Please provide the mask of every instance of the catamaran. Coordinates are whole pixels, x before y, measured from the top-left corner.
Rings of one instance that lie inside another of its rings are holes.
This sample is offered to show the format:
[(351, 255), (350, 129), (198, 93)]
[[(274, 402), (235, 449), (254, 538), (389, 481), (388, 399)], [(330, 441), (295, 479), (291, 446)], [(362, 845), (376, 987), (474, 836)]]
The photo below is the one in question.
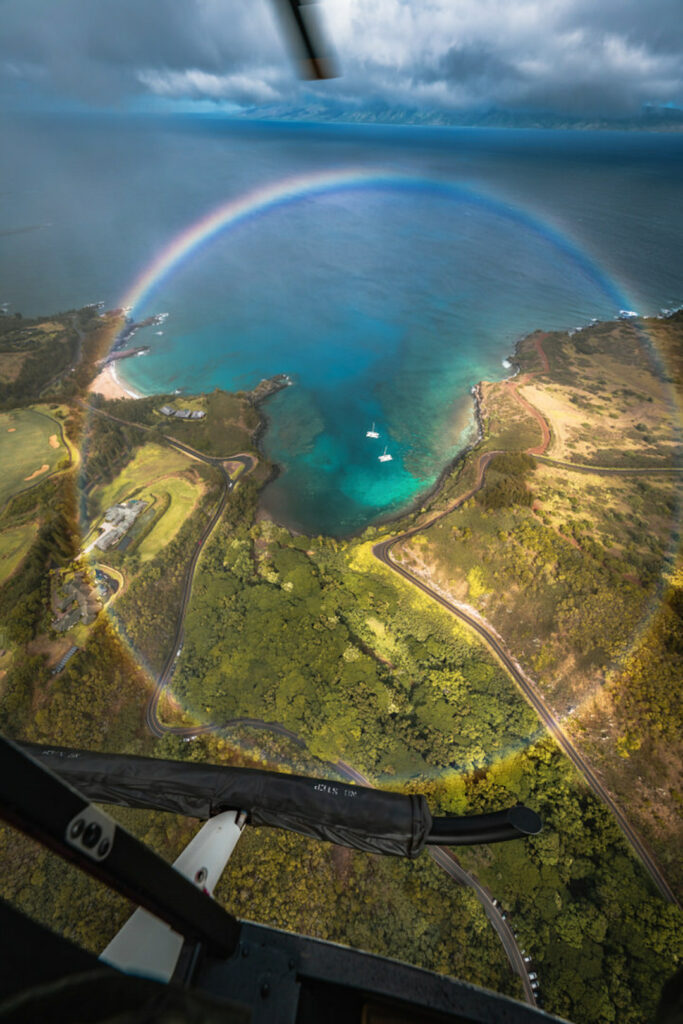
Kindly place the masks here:
[(384, 452), (377, 458), (381, 462), (386, 462), (392, 460), (392, 455), (387, 453), (387, 448), (385, 445)]
[(375, 423), (373, 422), (371, 429), (366, 432), (366, 437), (369, 438), (375, 439), (379, 438), (379, 434), (375, 428)]

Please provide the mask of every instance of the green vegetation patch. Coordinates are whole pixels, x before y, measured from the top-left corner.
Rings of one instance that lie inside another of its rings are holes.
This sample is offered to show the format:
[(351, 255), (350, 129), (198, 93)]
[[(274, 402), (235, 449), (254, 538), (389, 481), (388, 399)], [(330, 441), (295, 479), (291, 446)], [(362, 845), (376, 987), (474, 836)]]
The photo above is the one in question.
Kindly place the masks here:
[(90, 499), (91, 507), (100, 515), (104, 513), (108, 507), (131, 496), (137, 491), (145, 488), (149, 489), (156, 483), (185, 471), (193, 465), (193, 460), (175, 449), (153, 442), (147, 442), (137, 451), (135, 455), (112, 481), (94, 490)]
[[(531, 479), (535, 504), (533, 511), (525, 501), (501, 505), (471, 500), (423, 533), (394, 549), (407, 566), (427, 570), (433, 582), (477, 607), (531, 669), (548, 673), (548, 686), (555, 699), (575, 704), (595, 682), (594, 674), (623, 656), (657, 595), (661, 575), (669, 560), (676, 523), (676, 482), (663, 477), (649, 479), (580, 474), (540, 465)], [(500, 493), (495, 478), (490, 485), (494, 497)]]
[(212, 456), (227, 456), (251, 449), (254, 443), (254, 434), (260, 424), (259, 413), (247, 399), (224, 391), (217, 390), (199, 399), (189, 400), (178, 398), (171, 404), (179, 408), (200, 408), (207, 412), (203, 420), (179, 420), (159, 417), (166, 421), (165, 432), (201, 451)]
[[(491, 657), (445, 613), (414, 591), (408, 591), (374, 560), (364, 544), (343, 552), (334, 541), (291, 540), (288, 533), (266, 524), (250, 527), (248, 516), (243, 522), (226, 520), (205, 552), (193, 589), (193, 603), (186, 620), (185, 644), (172, 687), (181, 704), (199, 716), (220, 722), (244, 715), (279, 722), (307, 738), (314, 755), (332, 761), (342, 757), (373, 771), (383, 770), (405, 777), (447, 765), (474, 767), (504, 742), (500, 728), (507, 717), (511, 728), (526, 737), (535, 722), (522, 706), (506, 713), (491, 699), (505, 679)], [(481, 741), (471, 743), (469, 729), (475, 703), (480, 715)], [(231, 511), (238, 512), (233, 500), (248, 491), (243, 483), (231, 498)], [(468, 697), (463, 679), (472, 679)]]
[(530, 506), (533, 502), (533, 494), (526, 482), (535, 469), (536, 463), (532, 456), (521, 452), (509, 452), (494, 456), (487, 468), (485, 486), (476, 493), (476, 501), (487, 510), (515, 506)]
[[(248, 488), (243, 486), (241, 501), (232, 505), (203, 557), (173, 684), (174, 695), (195, 721), (229, 722), (243, 716), (282, 723), (302, 738), (311, 754), (333, 763), (341, 758), (388, 787), (425, 793), (435, 813), (469, 813), (500, 808), (520, 800), (541, 812), (546, 826), (541, 839), (486, 848), (468, 861), (510, 912), (521, 942), (543, 966), (542, 982), (548, 1008), (573, 1019), (600, 1024), (605, 1020), (640, 1022), (651, 1012), (660, 986), (676, 960), (677, 911), (664, 910), (608, 812), (590, 795), (558, 748), (544, 736), (535, 715), (485, 648), (450, 616), (375, 560), (369, 543), (295, 537), (268, 521), (253, 525)], [(244, 883), (248, 896), (234, 898), (234, 908), (286, 927), (303, 922), (305, 931), (313, 927), (306, 915), (311, 893), (290, 885), (288, 900), (278, 899), (276, 882), (266, 898), (253, 902), (253, 860), (234, 864), (237, 894)], [(321, 934), (434, 965), (433, 949), (419, 937), (403, 950), (387, 922), (374, 940), (344, 917), (344, 904), (322, 900)], [(555, 547), (526, 506), (484, 512), (473, 500), (466, 514), (484, 520), (489, 541), (495, 543), (502, 515), (510, 531), (521, 531), (513, 546), (555, 565)], [(428, 876), (417, 869), (422, 882), (403, 872), (395, 897), (385, 885), (395, 922), (407, 914), (421, 920), (421, 886)], [(279, 837), (268, 844), (276, 879), (294, 855), (313, 865), (319, 857)], [(656, 938), (644, 942), (634, 926), (642, 913), (652, 919)], [(470, 567), (470, 584), (485, 599), (486, 575), (471, 572), (481, 564), (475, 556)], [(623, 618), (629, 631), (629, 595), (610, 611), (609, 624)], [(361, 898), (362, 886), (351, 866), (347, 873), (349, 891)], [(530, 468), (513, 460), (502, 467), (525, 474)], [(572, 572), (573, 544), (561, 540), (570, 560), (563, 571)], [(580, 860), (587, 863), (588, 883), (576, 876)], [(622, 972), (611, 971), (612, 959), (627, 965)], [(454, 908), (445, 889), (438, 898)], [(604, 613), (589, 616), (590, 630)], [(528, 629), (540, 628), (529, 614)], [(375, 872), (372, 860), (361, 870)]]
[(72, 364), (77, 352), (78, 336), (71, 315), (62, 315), (49, 321), (5, 316), (0, 317), (0, 359), (3, 365), (3, 373), (0, 382), (0, 408), (8, 408), (23, 402), (34, 401), (59, 378), (60, 372), (66, 371)]
[(48, 321), (44, 318), (23, 318), (20, 313), (13, 316), (0, 316), (0, 361), (2, 368), (0, 375), (0, 409), (8, 409), (51, 398), (71, 398), (82, 392), (97, 371), (96, 364), (111, 344), (118, 322), (116, 316), (100, 317), (95, 307), (86, 307), (80, 310), (54, 315)]
[[(163, 480), (163, 490), (158, 488), (158, 498), (150, 511), (155, 515), (151, 528), (136, 549), (142, 563), (152, 559), (175, 538), (184, 523), (192, 513), (198, 502), (201, 492), (196, 485), (181, 477), (175, 476)], [(147, 495), (141, 494), (142, 500), (147, 500)]]
[(38, 525), (33, 521), (16, 526), (7, 528), (0, 533), (0, 583), (4, 582), (14, 571), (29, 551), (38, 529)]
[(4, 504), (12, 495), (41, 481), (58, 467), (68, 454), (62, 441), (61, 424), (47, 415), (30, 408), (0, 413), (0, 506)]
[[(217, 389), (205, 395), (192, 396), (156, 395), (137, 400), (125, 399), (107, 402), (94, 399), (93, 403), (114, 415), (130, 422), (142, 424), (151, 428), (160, 436), (168, 435), (209, 456), (226, 457), (253, 449), (255, 436), (261, 424), (261, 418), (255, 405), (243, 393), (234, 394)], [(176, 410), (204, 411), (207, 415), (202, 420), (180, 419), (163, 415), (160, 410), (164, 405)]]
[(485, 808), (518, 795), (540, 811), (545, 830), (532, 841), (468, 848), (458, 852), (466, 869), (474, 871), (498, 898), (518, 936), (518, 943), (532, 955), (546, 1009), (566, 1019), (591, 1024), (638, 1024), (652, 1020), (664, 981), (673, 973), (681, 954), (681, 912), (677, 907), (665, 904), (654, 892), (638, 861), (630, 852), (609, 811), (577, 779), (575, 771), (551, 740), (546, 738), (522, 752), (493, 765), (466, 786), (471, 801)]

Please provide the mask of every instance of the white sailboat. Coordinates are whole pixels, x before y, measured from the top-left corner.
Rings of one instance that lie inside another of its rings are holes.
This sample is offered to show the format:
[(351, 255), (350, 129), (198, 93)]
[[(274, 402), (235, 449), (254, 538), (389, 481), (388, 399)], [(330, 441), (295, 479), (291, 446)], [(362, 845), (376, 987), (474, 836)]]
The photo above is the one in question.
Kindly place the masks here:
[(371, 429), (366, 432), (366, 437), (369, 438), (375, 439), (379, 438), (379, 434), (375, 428), (375, 423), (373, 422)]
[(385, 445), (384, 452), (377, 458), (381, 462), (387, 462), (392, 460), (392, 455), (387, 453), (387, 448)]

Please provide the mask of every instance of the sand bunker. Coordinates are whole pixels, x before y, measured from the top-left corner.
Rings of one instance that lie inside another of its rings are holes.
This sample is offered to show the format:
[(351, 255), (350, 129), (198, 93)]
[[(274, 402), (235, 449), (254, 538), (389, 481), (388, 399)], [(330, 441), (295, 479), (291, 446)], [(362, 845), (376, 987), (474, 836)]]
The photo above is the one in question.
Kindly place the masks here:
[(43, 464), (40, 468), (36, 470), (31, 474), (23, 479), (26, 481), (30, 481), (42, 474), (48, 471), (50, 467), (49, 464)]
[(52, 448), (56, 449), (60, 447), (60, 443), (56, 434), (54, 434), (49, 437), (49, 443)]
[(13, 427), (9, 427), (7, 432), (16, 432), (16, 429), (18, 428)]

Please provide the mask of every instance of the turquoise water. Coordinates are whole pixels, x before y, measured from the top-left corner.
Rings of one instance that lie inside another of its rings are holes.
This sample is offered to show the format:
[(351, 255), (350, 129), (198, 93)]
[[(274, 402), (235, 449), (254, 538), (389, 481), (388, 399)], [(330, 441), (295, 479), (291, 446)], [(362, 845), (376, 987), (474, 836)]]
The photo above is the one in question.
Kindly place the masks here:
[[(427, 489), (472, 433), (470, 387), (480, 379), (498, 378), (517, 338), (537, 328), (563, 328), (614, 316), (623, 305), (650, 313), (681, 302), (683, 278), (677, 246), (683, 144), (674, 138), (612, 136), (570, 137), (573, 133), (429, 132), (419, 129), (357, 131), (174, 121), (143, 126), (136, 122), (67, 121), (60, 134), (45, 122), (21, 127), (25, 168), (16, 163), (12, 213), (15, 225), (51, 224), (10, 238), (13, 259), (4, 267), (2, 300), (31, 313), (101, 300), (114, 306), (149, 262), (180, 232), (226, 200), (295, 174), (360, 166), (375, 174), (398, 170), (414, 179), (404, 188), (378, 184), (308, 196), (250, 219), (197, 251), (135, 313), (169, 312), (161, 336), (149, 329), (137, 339), (153, 348), (148, 356), (125, 364), (126, 378), (143, 392), (251, 387), (262, 377), (286, 371), (295, 384), (267, 403), (266, 453), (283, 468), (263, 499), (275, 517), (306, 532), (345, 534), (408, 505)], [(31, 194), (29, 157), (51, 160), (54, 176)], [(374, 421), (381, 436), (375, 442), (364, 435)], [(385, 444), (394, 459), (379, 463)]]
[[(379, 187), (315, 197), (269, 213), (230, 232), (198, 255), (151, 299), (143, 314), (160, 307), (169, 312), (169, 337), (151, 357), (135, 362), (126, 376), (145, 390), (165, 383), (195, 389), (217, 384), (227, 388), (244, 386), (274, 372), (288, 372), (295, 384), (266, 407), (272, 426), (266, 437), (266, 451), (284, 470), (265, 496), (266, 505), (278, 518), (308, 532), (346, 533), (402, 506), (432, 484), (442, 468), (463, 445), (471, 428), (469, 388), (480, 379), (500, 376), (502, 358), (512, 350), (516, 338), (538, 324), (557, 327), (615, 314), (620, 300), (584, 261), (564, 250), (556, 240), (474, 196), (448, 195), (419, 184), (412, 192)], [(191, 381), (181, 376), (190, 350), (193, 354)], [(381, 437), (373, 442), (364, 436), (374, 420)], [(377, 460), (386, 445), (393, 461)]]

